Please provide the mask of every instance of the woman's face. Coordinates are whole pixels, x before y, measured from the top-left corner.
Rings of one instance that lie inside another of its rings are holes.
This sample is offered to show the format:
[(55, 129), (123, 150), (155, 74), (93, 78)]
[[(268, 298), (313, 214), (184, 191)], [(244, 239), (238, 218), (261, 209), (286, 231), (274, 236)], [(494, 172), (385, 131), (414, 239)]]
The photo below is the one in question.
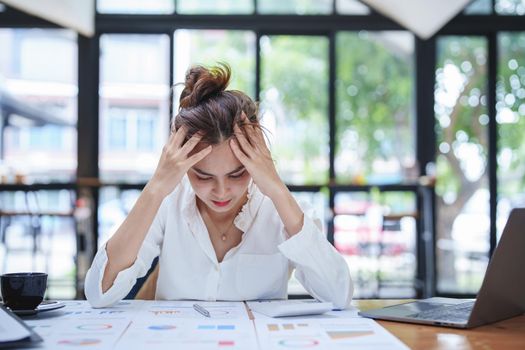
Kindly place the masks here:
[[(207, 155), (204, 159), (194, 165), (188, 172), (188, 177), (197, 197), (212, 210), (218, 213), (226, 213), (237, 208), (246, 198), (246, 192), (251, 178), (248, 172), (232, 152), (228, 140), (217, 145), (214, 145), (211, 153)], [(203, 144), (200, 144), (195, 147), (192, 153), (198, 152), (207, 146)]]

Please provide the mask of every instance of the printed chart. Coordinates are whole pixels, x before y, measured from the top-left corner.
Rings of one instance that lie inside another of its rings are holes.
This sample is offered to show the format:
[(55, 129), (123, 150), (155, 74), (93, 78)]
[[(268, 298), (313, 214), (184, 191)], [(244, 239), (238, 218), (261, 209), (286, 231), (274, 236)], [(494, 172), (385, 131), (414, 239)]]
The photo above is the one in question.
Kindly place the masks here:
[(151, 304), (147, 304), (144, 310), (150, 316), (158, 318), (171, 319), (202, 319), (206, 318), (192, 307), (196, 303), (205, 308), (210, 314), (210, 319), (248, 319), (248, 317), (245, 306), (242, 302), (212, 302), (190, 301), (155, 301)]
[(133, 322), (126, 332), (126, 336), (121, 339), (118, 344), (117, 349), (127, 350), (133, 347), (144, 348), (154, 346), (155, 349), (230, 349), (257, 349), (257, 344), (255, 332), (252, 321), (248, 320), (226, 320), (218, 322), (212, 319), (202, 320), (189, 319), (183, 320), (170, 320), (166, 321), (157, 319), (149, 319), (141, 322)]
[(47, 319), (31, 320), (26, 321), (30, 327), (44, 338), (43, 346), (38, 349), (77, 349), (80, 347), (84, 348), (103, 349), (111, 349), (129, 325), (130, 320), (73, 320), (65, 318), (60, 320), (48, 318)]
[[(250, 320), (243, 302), (150, 301), (123, 301), (110, 308), (93, 308), (85, 301), (67, 301), (64, 308), (40, 314), (34, 317), (25, 319), (26, 323), (45, 339), (40, 349), (118, 349), (122, 350), (135, 349), (186, 349), (190, 350), (233, 349), (249, 350), (254, 349), (315, 349), (359, 349), (364, 348), (376, 350), (389, 349), (407, 349), (400, 341), (389, 333), (373, 320), (357, 317), (354, 310), (334, 311), (308, 318), (304, 317), (273, 318), (256, 315), (256, 320)], [(195, 302), (210, 312), (210, 317), (206, 317), (192, 308)]]
[(407, 349), (405, 345), (372, 320), (359, 318), (341, 319), (306, 319), (293, 318), (289, 319), (267, 319), (255, 319), (260, 348), (265, 349), (339, 349), (364, 348), (376, 350), (389, 349)]

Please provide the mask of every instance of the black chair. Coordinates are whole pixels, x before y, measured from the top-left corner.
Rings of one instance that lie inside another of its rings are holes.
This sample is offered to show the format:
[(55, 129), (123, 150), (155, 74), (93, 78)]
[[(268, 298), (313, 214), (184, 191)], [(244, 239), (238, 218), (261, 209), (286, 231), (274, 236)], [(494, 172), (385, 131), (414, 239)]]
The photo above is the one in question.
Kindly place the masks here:
[(151, 266), (150, 268), (144, 277), (138, 278), (135, 284), (131, 290), (128, 294), (124, 299), (135, 299), (136, 296), (139, 291), (149, 276), (153, 271), (157, 265), (158, 263), (158, 257), (156, 257), (153, 261)]

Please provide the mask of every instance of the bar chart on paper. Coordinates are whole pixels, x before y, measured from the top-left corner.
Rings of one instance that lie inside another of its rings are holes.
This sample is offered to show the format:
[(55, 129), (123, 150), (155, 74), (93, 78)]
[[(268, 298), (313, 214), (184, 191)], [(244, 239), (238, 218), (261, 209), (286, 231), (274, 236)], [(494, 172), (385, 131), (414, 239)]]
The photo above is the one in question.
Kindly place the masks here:
[(407, 349), (407, 347), (372, 320), (356, 318), (352, 319), (339, 319), (335, 318), (317, 319), (302, 319), (292, 318), (287, 320), (277, 319), (260, 319), (255, 321), (260, 347), (264, 349), (289, 349), (310, 348), (315, 349), (360, 348), (364, 347), (376, 350)]

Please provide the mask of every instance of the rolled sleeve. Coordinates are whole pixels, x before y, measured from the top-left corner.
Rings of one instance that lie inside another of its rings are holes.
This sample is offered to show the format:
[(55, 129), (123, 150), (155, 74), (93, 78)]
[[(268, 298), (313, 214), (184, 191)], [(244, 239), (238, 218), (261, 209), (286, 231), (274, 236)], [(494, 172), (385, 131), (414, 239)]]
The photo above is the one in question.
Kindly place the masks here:
[(278, 246), (279, 250), (296, 266), (296, 277), (306, 290), (315, 298), (322, 301), (332, 302), (336, 308), (344, 309), (349, 306), (353, 295), (353, 286), (348, 267), (344, 259), (328, 241), (322, 232), (320, 219), (312, 219), (310, 211), (303, 209), (305, 215), (302, 229), (296, 234), (285, 241)]
[(116, 277), (112, 285), (106, 292), (102, 293), (102, 281), (104, 273), (108, 260), (105, 245), (98, 251), (91, 267), (87, 273), (85, 287), (85, 294), (87, 299), (92, 306), (96, 308), (101, 307), (107, 307), (113, 305), (123, 299), (133, 287), (136, 282), (137, 278), (145, 276), (154, 258), (159, 255), (160, 249), (145, 242), (141, 248), (136, 260), (130, 267), (119, 272)]
[(136, 282), (137, 278), (144, 277), (152, 263), (153, 259), (159, 255), (163, 240), (165, 215), (165, 201), (159, 210), (137, 255), (136, 259), (132, 265), (118, 273), (112, 285), (106, 292), (102, 292), (102, 281), (108, 260), (106, 249), (106, 242), (98, 251), (89, 270), (86, 275), (85, 284), (85, 295), (90, 304), (94, 307), (108, 307), (118, 302), (126, 296), (133, 287)]

